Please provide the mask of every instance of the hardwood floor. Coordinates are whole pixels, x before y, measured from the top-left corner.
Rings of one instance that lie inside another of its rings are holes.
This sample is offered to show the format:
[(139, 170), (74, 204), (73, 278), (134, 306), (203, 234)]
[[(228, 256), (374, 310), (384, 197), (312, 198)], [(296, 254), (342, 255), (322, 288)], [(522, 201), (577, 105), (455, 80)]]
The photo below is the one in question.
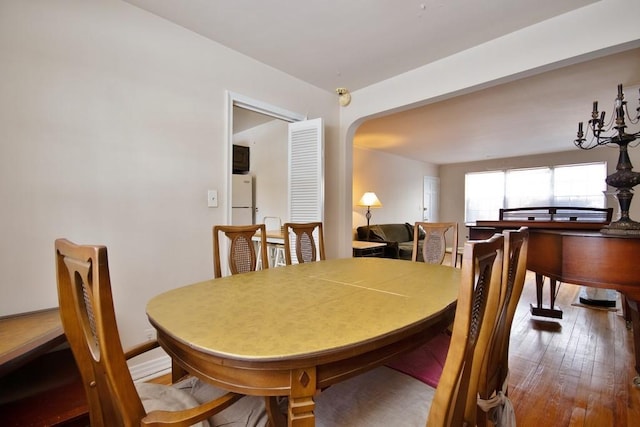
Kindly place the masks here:
[[(563, 283), (559, 288), (557, 304), (563, 311), (563, 319), (551, 319), (531, 316), (528, 305), (535, 302), (535, 279), (533, 273), (528, 273), (524, 291), (513, 322), (510, 349), (510, 369), (509, 394), (515, 409), (518, 427), (537, 426), (621, 426), (628, 427), (640, 425), (640, 389), (634, 387), (632, 381), (635, 375), (632, 331), (627, 328), (620, 308), (616, 311), (572, 306), (578, 299), (580, 287)], [(548, 283), (543, 297), (548, 305)]]

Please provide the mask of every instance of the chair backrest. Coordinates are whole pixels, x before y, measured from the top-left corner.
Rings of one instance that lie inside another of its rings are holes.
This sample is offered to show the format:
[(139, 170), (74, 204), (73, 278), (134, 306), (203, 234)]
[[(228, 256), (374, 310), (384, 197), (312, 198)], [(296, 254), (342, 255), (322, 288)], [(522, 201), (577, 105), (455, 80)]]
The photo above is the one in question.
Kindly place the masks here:
[(419, 251), (421, 229), (425, 234), (421, 247), (422, 257), (421, 261), (434, 264), (441, 264), (445, 257), (447, 245), (446, 234), (451, 229), (452, 237), (450, 242), (452, 253), (452, 266), (456, 267), (457, 263), (458, 229), (458, 224), (454, 222), (415, 222), (414, 227), (412, 261), (418, 261), (419, 257), (418, 255)]
[(220, 233), (223, 233), (229, 240), (228, 266), (232, 275), (256, 270), (257, 262), (256, 248), (252, 239), (258, 231), (260, 236), (259, 247), (262, 269), (268, 268), (268, 263), (266, 235), (266, 229), (264, 224), (258, 224), (254, 225), (218, 225), (213, 227), (213, 239), (214, 253), (213, 257), (214, 267), (214, 278), (222, 277), (220, 246)]
[[(298, 263), (310, 262), (325, 259), (325, 255), (323, 231), (322, 222), (312, 222), (308, 223), (284, 223), (284, 230), (285, 254), (285, 261), (287, 265), (292, 265), (292, 251), (295, 247), (296, 256)], [(290, 237), (291, 231), (295, 236), (295, 244), (292, 244)], [(317, 247), (314, 235), (316, 229), (318, 238)]]
[(263, 222), (267, 231), (277, 230), (281, 230), (282, 226), (282, 222), (280, 217), (272, 216), (267, 216), (263, 217)]
[(57, 263), (57, 281), (61, 320), (67, 338), (82, 377), (89, 408), (91, 425), (95, 427), (129, 425), (140, 424), (140, 421), (146, 414), (131, 377), (123, 351), (116, 322), (111, 290), (106, 246), (79, 246), (60, 238), (55, 243)]
[[(479, 391), (480, 399), (487, 400), (501, 394), (507, 396), (508, 362), (510, 333), (513, 320), (524, 285), (525, 280), (528, 249), (529, 231), (527, 227), (522, 227), (518, 230), (508, 230), (503, 232), (505, 240), (502, 286), (498, 317), (491, 345), (485, 357), (483, 373), (480, 378)], [(478, 416), (478, 427), (496, 423), (495, 406), (485, 413)], [(500, 399), (494, 399), (494, 405), (501, 405)]]
[(495, 235), (490, 239), (483, 241), (470, 241), (465, 244), (462, 267), (461, 280), (451, 342), (441, 377), (433, 399), (427, 423), (429, 427), (445, 426), (450, 427), (467, 425), (475, 427), (477, 412), (477, 393), (484, 356), (490, 344), (495, 327), (500, 299), (503, 261), (504, 237), (500, 235)]

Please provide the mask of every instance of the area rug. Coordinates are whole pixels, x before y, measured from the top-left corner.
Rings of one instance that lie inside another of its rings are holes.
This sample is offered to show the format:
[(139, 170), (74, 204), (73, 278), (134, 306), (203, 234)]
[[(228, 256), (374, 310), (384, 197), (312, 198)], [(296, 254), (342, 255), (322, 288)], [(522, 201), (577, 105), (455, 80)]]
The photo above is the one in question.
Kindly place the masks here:
[(443, 332), (418, 348), (395, 359), (387, 364), (388, 367), (392, 368), (411, 376), (435, 388), (439, 381), (444, 365), (449, 347), (451, 338), (448, 333)]

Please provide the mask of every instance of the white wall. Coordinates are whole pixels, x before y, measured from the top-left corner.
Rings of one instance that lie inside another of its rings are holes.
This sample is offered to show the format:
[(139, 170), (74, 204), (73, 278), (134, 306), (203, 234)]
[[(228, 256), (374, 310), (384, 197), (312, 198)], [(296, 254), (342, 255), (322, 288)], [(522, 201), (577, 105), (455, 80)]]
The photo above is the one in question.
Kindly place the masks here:
[[(211, 226), (227, 222), (224, 190), (229, 178), (225, 125), (227, 90), (295, 112), (325, 118), (327, 176), (337, 176), (337, 132), (339, 112), (335, 93), (326, 92), (257, 62), (124, 2), (107, 0), (85, 1), (63, 0), (0, 0), (0, 199), (2, 203), (0, 236), (0, 316), (57, 306), (53, 239), (64, 236), (79, 243), (105, 244), (108, 248), (116, 310), (124, 346), (146, 339), (145, 303), (155, 294), (182, 285), (213, 277)], [(327, 184), (326, 238), (329, 255), (336, 253), (336, 196), (330, 191), (335, 179)], [(222, 204), (217, 208), (206, 208), (207, 189), (218, 189)]]
[(354, 147), (353, 174), (353, 197), (352, 201), (353, 211), (353, 228), (366, 224), (366, 208), (356, 206), (365, 191), (374, 191), (384, 206), (372, 210), (371, 224), (413, 222), (422, 220), (423, 210), (423, 182), (424, 176), (438, 176), (438, 167), (432, 164), (422, 162), (373, 150)]
[(288, 123), (281, 120), (273, 120), (269, 122), (235, 134), (234, 143), (250, 147), (250, 171), (255, 177), (254, 183), (256, 204), (257, 211), (255, 217), (257, 223), (261, 223), (266, 215), (280, 217), (283, 223), (288, 220), (287, 198), (288, 180), (288, 172), (286, 166), (288, 151), (287, 137), (288, 133)]

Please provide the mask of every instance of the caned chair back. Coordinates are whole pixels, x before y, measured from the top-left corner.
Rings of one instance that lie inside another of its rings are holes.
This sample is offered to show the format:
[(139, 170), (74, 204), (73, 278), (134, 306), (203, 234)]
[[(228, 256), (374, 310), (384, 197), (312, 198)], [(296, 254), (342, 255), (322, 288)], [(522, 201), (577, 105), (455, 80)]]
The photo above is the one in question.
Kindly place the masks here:
[(57, 265), (58, 292), (61, 318), (66, 336), (81, 374), (88, 402), (92, 426), (134, 425), (146, 414), (129, 372), (121, 345), (115, 317), (111, 291), (106, 246), (79, 246), (61, 238), (55, 242)]
[(509, 344), (511, 328), (516, 309), (523, 290), (525, 280), (528, 249), (529, 232), (527, 227), (523, 227), (518, 230), (512, 230), (504, 231), (505, 242), (502, 286), (500, 306), (496, 327), (490, 348), (485, 358), (483, 370), (484, 374), (480, 377), (479, 394), (479, 405), (487, 414), (479, 414), (478, 421), (478, 426), (493, 425), (502, 425), (503, 409), (511, 403), (506, 401), (508, 393), (508, 369)]
[[(418, 261), (420, 249), (422, 253), (420, 261), (435, 264), (441, 264), (445, 256), (448, 242), (452, 250), (452, 258), (451, 263), (455, 268), (457, 264), (458, 228), (458, 224), (454, 222), (415, 222), (414, 227), (413, 244), (412, 261)], [(450, 231), (452, 235), (450, 243), (446, 239), (446, 233)], [(425, 234), (424, 239), (420, 242), (421, 229)]]
[[(64, 331), (81, 375), (90, 413), (90, 426), (95, 427), (104, 427), (162, 425), (189, 426), (206, 419), (222, 411), (242, 397), (234, 393), (216, 394), (213, 399), (201, 405), (189, 394), (179, 389), (159, 384), (146, 384), (134, 385), (126, 360), (158, 346), (155, 340), (138, 346), (125, 353), (122, 348), (115, 316), (108, 265), (106, 246), (79, 246), (65, 239), (57, 239), (55, 243), (57, 283), (61, 319)], [(147, 413), (144, 405), (149, 405), (153, 410)], [(143, 391), (143, 400), (139, 395)]]
[(262, 270), (268, 268), (268, 262), (266, 236), (266, 229), (264, 224), (258, 224), (254, 225), (218, 225), (213, 227), (213, 239), (214, 253), (213, 257), (214, 267), (214, 278), (222, 277), (220, 245), (221, 233), (225, 235), (229, 240), (228, 266), (232, 275), (256, 270), (257, 266), (257, 259), (256, 248), (253, 241), (253, 237), (259, 232), (260, 241), (258, 246), (260, 252), (261, 266)]
[[(284, 223), (284, 230), (285, 254), (285, 261), (287, 265), (292, 265), (292, 251), (295, 249), (296, 258), (298, 263), (311, 262), (325, 259), (324, 239), (323, 234), (322, 222), (312, 222), (308, 223)], [(295, 239), (292, 244), (290, 233), (295, 234)], [(318, 240), (316, 246), (316, 241), (314, 237), (315, 232)]]
[(484, 356), (490, 346), (497, 318), (500, 300), (503, 260), (504, 236), (496, 235), (485, 241), (470, 241), (465, 244), (462, 268), (462, 275), (451, 342), (441, 377), (433, 399), (427, 422), (428, 427), (446, 426), (450, 427), (467, 425), (475, 427), (477, 414), (477, 394)]
[(267, 216), (263, 217), (263, 222), (267, 231), (278, 230), (280, 230), (282, 226), (282, 222), (280, 217), (272, 216)]

